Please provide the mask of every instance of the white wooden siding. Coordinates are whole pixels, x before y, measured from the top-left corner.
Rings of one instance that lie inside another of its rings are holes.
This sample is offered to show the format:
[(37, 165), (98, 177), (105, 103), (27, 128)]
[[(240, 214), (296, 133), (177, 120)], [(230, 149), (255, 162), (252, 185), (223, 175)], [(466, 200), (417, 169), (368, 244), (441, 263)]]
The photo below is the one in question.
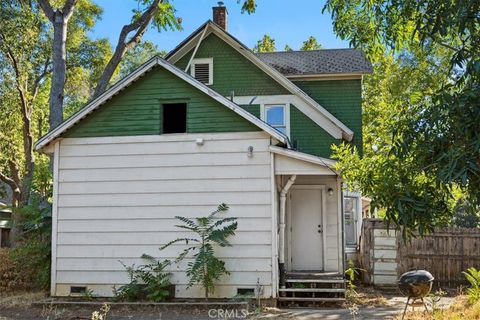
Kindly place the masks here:
[[(112, 294), (112, 287), (128, 282), (128, 277), (119, 260), (128, 265), (141, 263), (140, 256), (145, 253), (161, 258), (174, 259), (185, 246), (176, 244), (160, 252), (159, 247), (171, 240), (188, 235), (174, 226), (179, 223), (174, 217), (178, 215), (192, 218), (207, 215), (223, 202), (231, 206), (227, 216), (238, 217), (238, 233), (232, 240), (233, 247), (218, 249), (218, 256), (224, 260), (231, 275), (221, 279), (215, 295), (219, 297), (231, 297), (235, 295), (237, 288), (254, 288), (258, 280), (264, 287), (264, 296), (269, 297), (272, 293), (271, 155), (268, 151), (270, 139), (265, 133), (253, 133), (211, 134), (192, 134), (134, 137), (78, 138), (61, 140), (59, 153), (58, 180), (57, 244), (54, 250), (56, 295), (69, 295), (69, 285), (86, 285), (98, 294), (107, 296)], [(204, 292), (198, 288), (186, 289), (188, 281), (185, 276), (186, 261), (171, 267), (172, 281), (176, 286), (178, 297), (201, 297)], [(247, 151), (249, 146), (253, 147), (253, 157), (248, 157)], [(204, 139), (203, 146), (196, 143), (198, 138)]]

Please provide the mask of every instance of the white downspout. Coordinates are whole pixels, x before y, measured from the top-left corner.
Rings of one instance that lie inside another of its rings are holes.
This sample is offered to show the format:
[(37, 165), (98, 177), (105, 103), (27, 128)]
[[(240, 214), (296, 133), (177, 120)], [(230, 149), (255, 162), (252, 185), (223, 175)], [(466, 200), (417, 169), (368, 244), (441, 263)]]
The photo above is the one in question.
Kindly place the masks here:
[(288, 192), (291, 187), (294, 183), (296, 179), (296, 175), (292, 175), (288, 180), (286, 184), (283, 188), (280, 193), (280, 206), (279, 229), (279, 258), (280, 284), (283, 288), (285, 285), (284, 277), (285, 269), (284, 265), (285, 263), (285, 231), (286, 223), (285, 225), (286, 215), (286, 200)]

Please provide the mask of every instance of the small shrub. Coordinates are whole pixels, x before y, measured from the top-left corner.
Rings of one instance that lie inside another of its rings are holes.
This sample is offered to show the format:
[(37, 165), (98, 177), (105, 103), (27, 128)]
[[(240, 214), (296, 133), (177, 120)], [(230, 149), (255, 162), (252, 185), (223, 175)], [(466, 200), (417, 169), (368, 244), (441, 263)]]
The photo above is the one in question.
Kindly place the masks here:
[(168, 260), (160, 261), (151, 256), (144, 254), (141, 258), (147, 262), (147, 263), (136, 268), (135, 265), (127, 266), (121, 262), (125, 268), (130, 278), (130, 283), (122, 286), (117, 289), (114, 286), (114, 295), (117, 300), (135, 301), (140, 300), (147, 300), (157, 302), (163, 301), (170, 296), (170, 278), (171, 274), (165, 272), (165, 268), (172, 263)]
[(469, 302), (473, 304), (474, 303), (480, 301), (480, 271), (473, 267), (470, 267), (467, 271), (463, 272), (464, 275), (471, 286), (470, 288), (467, 288), (467, 293), (469, 298)]

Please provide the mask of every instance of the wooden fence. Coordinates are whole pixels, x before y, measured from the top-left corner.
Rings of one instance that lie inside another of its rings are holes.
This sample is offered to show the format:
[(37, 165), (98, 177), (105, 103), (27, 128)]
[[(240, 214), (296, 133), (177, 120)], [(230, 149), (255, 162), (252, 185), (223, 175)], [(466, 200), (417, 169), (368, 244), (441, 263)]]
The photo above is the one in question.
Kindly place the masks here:
[(397, 255), (398, 269), (398, 274), (414, 269), (427, 269), (435, 278), (435, 283), (440, 286), (446, 286), (451, 287), (466, 283), (465, 278), (462, 272), (471, 267), (480, 268), (480, 229), (454, 228), (449, 228), (436, 231), (430, 235), (415, 238), (405, 243), (400, 236), (397, 241), (398, 245)]
[[(388, 278), (384, 277), (395, 272), (397, 277), (403, 273), (411, 270), (420, 269), (428, 270), (435, 278), (435, 285), (443, 287), (454, 287), (466, 283), (465, 276), (461, 273), (470, 267), (480, 268), (480, 229), (454, 228), (448, 228), (436, 231), (432, 234), (404, 241), (398, 232), (396, 236), (391, 233), (380, 232), (381, 229), (386, 229), (386, 225), (377, 219), (365, 219), (362, 228), (362, 238), (360, 242), (359, 262), (362, 268), (366, 270), (368, 275), (364, 278), (368, 283), (377, 284), (384, 284), (376, 279), (381, 279), (387, 282), (391, 280), (391, 284), (395, 284), (393, 277)], [(391, 251), (396, 251), (396, 257)]]

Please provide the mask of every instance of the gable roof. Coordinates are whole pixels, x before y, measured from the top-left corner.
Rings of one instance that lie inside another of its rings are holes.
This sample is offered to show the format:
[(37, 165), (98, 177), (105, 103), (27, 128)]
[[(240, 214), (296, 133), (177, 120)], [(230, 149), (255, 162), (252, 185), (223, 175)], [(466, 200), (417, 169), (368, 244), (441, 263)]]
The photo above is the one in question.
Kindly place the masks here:
[(260, 53), (256, 54), (260, 59), (287, 77), (294, 76), (321, 75), (340, 75), (344, 74), (353, 75), (362, 75), (373, 71), (371, 63), (366, 58), (364, 54), (361, 50), (348, 48), (346, 49), (326, 49), (310, 51), (290, 51), (282, 52)]
[(192, 50), (195, 50), (196, 46), (207, 36), (212, 33), (219, 37), (277, 82), (285, 88), (292, 94), (298, 97), (302, 103), (296, 106), (304, 113), (335, 138), (352, 141), (354, 132), (312, 98), (278, 71), (263, 61), (246, 46), (215, 23), (209, 20), (196, 30), (176, 47), (172, 51), (168, 53), (165, 59), (173, 64), (175, 63)]
[(184, 72), (160, 57), (155, 56), (122, 80), (115, 84), (101, 95), (89, 103), (78, 112), (69, 118), (60, 125), (41, 138), (36, 144), (35, 149), (39, 150), (46, 146), (51, 142), (62, 135), (66, 131), (84, 118), (89, 114), (103, 105), (110, 99), (140, 78), (151, 69), (157, 66), (162, 67), (212, 98), (269, 134), (276, 139), (288, 146), (288, 139), (285, 135), (240, 107), (232, 101), (217, 93), (192, 77), (192, 76)]

